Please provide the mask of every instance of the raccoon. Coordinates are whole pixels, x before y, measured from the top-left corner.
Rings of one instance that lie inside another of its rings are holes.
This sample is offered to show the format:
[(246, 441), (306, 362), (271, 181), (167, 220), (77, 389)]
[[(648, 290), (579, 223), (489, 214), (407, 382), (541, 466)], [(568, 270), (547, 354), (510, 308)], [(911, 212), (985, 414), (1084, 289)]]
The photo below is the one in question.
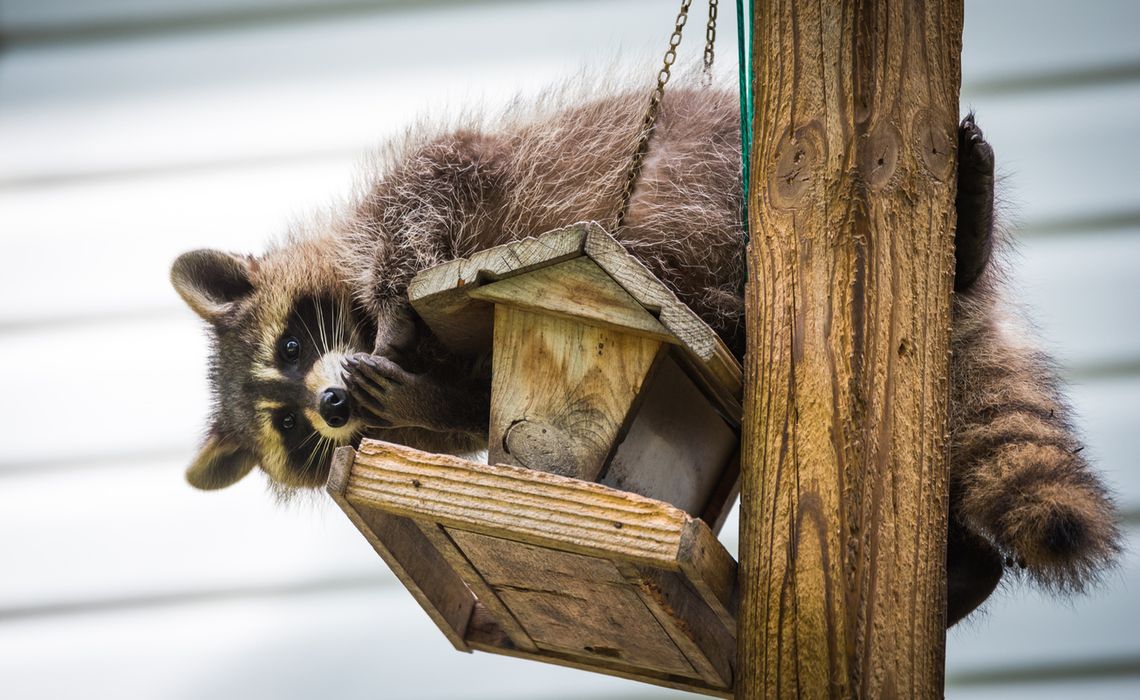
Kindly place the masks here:
[[(418, 271), (475, 251), (584, 220), (599, 221), (717, 332), (738, 357), (743, 357), (743, 264), (738, 103), (733, 93), (708, 88), (668, 92), (636, 187), (623, 218), (622, 194), (645, 103), (642, 92), (618, 93), (587, 100), (548, 96), (531, 105), (516, 103), (493, 125), (472, 122), (453, 130), (415, 129), (377, 154), (352, 199), (259, 257), (203, 249), (184, 254), (173, 264), (172, 281), (179, 294), (213, 328), (212, 383), (215, 403), (204, 446), (186, 473), (191, 485), (204, 489), (226, 488), (259, 465), (279, 492), (325, 484), (332, 448), (370, 436), (435, 452), (470, 453), (486, 447), (490, 382), (487, 358), (455, 357), (435, 339), (406, 303), (407, 284)], [(951, 377), (951, 486), (948, 570), (949, 625), (971, 612), (993, 591), (1007, 568), (1019, 568), (1047, 587), (1074, 592), (1093, 582), (1120, 550), (1113, 500), (1083, 457), (1060, 384), (1048, 358), (1012, 332), (993, 258), (998, 245), (993, 212), (994, 155), (971, 114), (960, 124), (957, 245)]]

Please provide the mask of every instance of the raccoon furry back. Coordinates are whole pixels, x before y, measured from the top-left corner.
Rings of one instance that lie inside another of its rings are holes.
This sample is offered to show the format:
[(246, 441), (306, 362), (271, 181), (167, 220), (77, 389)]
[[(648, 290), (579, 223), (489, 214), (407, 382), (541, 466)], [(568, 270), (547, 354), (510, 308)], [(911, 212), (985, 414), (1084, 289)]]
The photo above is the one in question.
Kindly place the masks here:
[[(372, 173), (339, 230), (340, 259), (362, 302), (383, 318), (406, 297), (407, 282), (422, 269), (475, 251), (584, 220), (598, 221), (614, 231), (632, 153), (638, 140), (647, 93), (637, 91), (578, 101), (568, 98), (576, 91), (551, 92), (535, 104), (515, 103), (501, 120), (485, 131), (469, 127), (441, 134), (414, 132), (382, 151), (371, 163)], [(623, 227), (614, 236), (722, 335), (739, 357), (743, 352), (741, 289), (743, 271), (738, 101), (732, 93), (714, 90), (673, 90), (668, 93)]]

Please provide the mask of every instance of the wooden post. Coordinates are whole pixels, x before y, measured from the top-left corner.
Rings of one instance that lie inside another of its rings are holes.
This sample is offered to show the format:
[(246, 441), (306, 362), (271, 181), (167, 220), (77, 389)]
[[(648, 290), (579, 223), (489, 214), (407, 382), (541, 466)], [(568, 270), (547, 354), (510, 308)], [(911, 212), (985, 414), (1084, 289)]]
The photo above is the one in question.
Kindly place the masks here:
[(753, 22), (754, 109), (749, 270), (741, 528), (741, 591), (737, 697), (939, 697), (943, 689), (947, 491), (947, 386), (955, 183), (955, 150), (962, 26), (962, 0), (756, 1)]

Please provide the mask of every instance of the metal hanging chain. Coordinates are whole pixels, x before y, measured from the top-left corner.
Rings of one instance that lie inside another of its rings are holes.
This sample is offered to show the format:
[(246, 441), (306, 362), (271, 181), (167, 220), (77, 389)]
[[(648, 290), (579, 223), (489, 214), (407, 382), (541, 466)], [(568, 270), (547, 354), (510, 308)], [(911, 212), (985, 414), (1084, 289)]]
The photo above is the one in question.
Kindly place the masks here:
[(714, 52), (716, 36), (716, 24), (718, 13), (718, 0), (709, 0), (708, 17), (708, 22), (706, 28), (706, 39), (703, 60), (703, 78), (706, 87), (711, 85), (713, 77), (712, 72), (715, 56)]
[[(670, 37), (667, 50), (664, 55), (662, 67), (658, 73), (656, 86), (651, 94), (649, 103), (643, 118), (639, 140), (633, 155), (622, 196), (616, 229), (620, 229), (624, 223), (634, 188), (640, 175), (642, 166), (656, 122), (665, 87), (671, 76), (671, 68), (676, 59), (676, 54), (688, 16), (692, 0), (682, 0), (675, 24), (675, 28)], [(714, 58), (714, 45), (716, 33), (717, 0), (709, 0), (709, 19), (706, 31), (706, 42), (703, 63), (707, 83), (711, 83), (711, 70)]]

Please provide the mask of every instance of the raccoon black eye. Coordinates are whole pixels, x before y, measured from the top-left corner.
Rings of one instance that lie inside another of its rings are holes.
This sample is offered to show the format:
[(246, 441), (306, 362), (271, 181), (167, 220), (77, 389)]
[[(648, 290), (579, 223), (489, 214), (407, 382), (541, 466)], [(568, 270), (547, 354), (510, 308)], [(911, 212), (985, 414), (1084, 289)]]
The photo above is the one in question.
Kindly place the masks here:
[(290, 430), (296, 426), (296, 420), (294, 414), (287, 414), (281, 421), (280, 426), (282, 430)]
[(300, 342), (294, 337), (289, 337), (283, 341), (280, 347), (280, 352), (285, 359), (291, 361), (296, 360), (299, 356), (301, 348)]

